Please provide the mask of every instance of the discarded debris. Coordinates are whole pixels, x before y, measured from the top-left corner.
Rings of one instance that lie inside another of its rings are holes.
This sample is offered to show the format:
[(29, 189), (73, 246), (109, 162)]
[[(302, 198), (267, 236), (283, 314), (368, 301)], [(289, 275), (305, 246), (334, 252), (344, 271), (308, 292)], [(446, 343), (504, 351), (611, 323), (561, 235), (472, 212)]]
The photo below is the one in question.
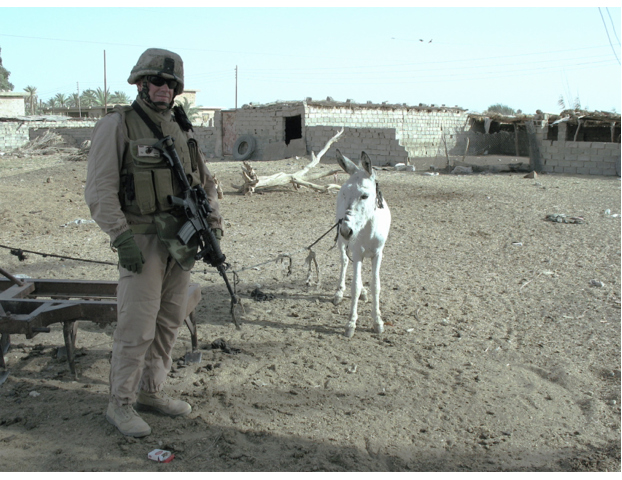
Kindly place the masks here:
[(474, 169), (470, 166), (467, 167), (463, 166), (457, 166), (450, 172), (453, 174), (472, 174)]
[(90, 148), (90, 141), (84, 141), (79, 148), (70, 144), (71, 140), (48, 129), (44, 134), (37, 137), (32, 140), (25, 145), (13, 151), (8, 155), (20, 158), (36, 155), (57, 155), (57, 154), (69, 156), (69, 160), (78, 161), (87, 159), (88, 152)]
[(69, 222), (65, 224), (61, 225), (61, 227), (66, 227), (72, 224), (80, 225), (83, 224), (94, 223), (95, 221), (91, 219), (76, 219), (75, 221)]
[(211, 348), (215, 350), (219, 349), (223, 351), (225, 353), (232, 354), (236, 354), (241, 352), (241, 349), (237, 348), (229, 347), (226, 343), (224, 339), (221, 338), (216, 340), (211, 344)]
[(591, 280), (590, 281), (590, 285), (596, 287), (604, 287), (605, 283), (600, 281), (593, 279)]
[(564, 214), (549, 214), (545, 216), (545, 220), (558, 223), (581, 224), (585, 223), (584, 217), (579, 216), (575, 217), (571, 217)]
[(251, 293), (251, 298), (252, 298), (256, 301), (269, 301), (274, 299), (276, 297), (272, 294), (266, 294), (257, 288), (255, 288)]
[(169, 451), (156, 449), (148, 453), (148, 458), (152, 460), (156, 461), (160, 463), (168, 463), (174, 459), (174, 455)]

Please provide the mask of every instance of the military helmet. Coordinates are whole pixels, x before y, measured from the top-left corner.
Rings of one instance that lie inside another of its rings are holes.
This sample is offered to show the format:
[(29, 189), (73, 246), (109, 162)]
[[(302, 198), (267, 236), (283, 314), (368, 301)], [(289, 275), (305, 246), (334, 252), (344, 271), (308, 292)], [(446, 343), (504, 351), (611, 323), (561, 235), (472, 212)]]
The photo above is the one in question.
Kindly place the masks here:
[(177, 80), (178, 84), (174, 91), (176, 96), (183, 92), (184, 85), (183, 64), (181, 57), (177, 54), (168, 50), (155, 48), (149, 48), (138, 59), (137, 64), (133, 67), (128, 80), (128, 84), (136, 84), (139, 78), (149, 75), (156, 75), (164, 78)]

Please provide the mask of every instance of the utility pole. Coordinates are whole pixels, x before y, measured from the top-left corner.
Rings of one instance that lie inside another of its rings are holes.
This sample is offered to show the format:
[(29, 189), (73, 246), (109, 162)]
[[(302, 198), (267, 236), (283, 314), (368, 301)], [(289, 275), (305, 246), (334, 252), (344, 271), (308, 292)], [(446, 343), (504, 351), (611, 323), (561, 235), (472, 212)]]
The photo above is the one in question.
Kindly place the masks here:
[(79, 114), (79, 118), (81, 118), (81, 110), (80, 97), (79, 82), (77, 82), (77, 88), (78, 102)]
[(104, 49), (104, 115), (108, 114), (107, 113), (107, 91), (106, 72), (106, 52)]
[(236, 64), (235, 73), (235, 108), (237, 111), (238, 100), (237, 102), (238, 96), (238, 67)]

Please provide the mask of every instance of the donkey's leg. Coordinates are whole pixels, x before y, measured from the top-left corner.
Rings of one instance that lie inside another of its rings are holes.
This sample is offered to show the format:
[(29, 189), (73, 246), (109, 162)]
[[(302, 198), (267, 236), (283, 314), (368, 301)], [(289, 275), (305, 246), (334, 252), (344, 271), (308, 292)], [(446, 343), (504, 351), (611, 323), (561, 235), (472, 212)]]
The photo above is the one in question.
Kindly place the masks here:
[(359, 298), (362, 288), (362, 280), (361, 275), (362, 259), (357, 258), (353, 258), (353, 275), (351, 289), (351, 303), (350, 316), (345, 331), (345, 337), (351, 338), (354, 333), (358, 316), (357, 311)]
[(346, 276), (348, 264), (349, 262), (346, 250), (347, 246), (340, 236), (338, 244), (340, 251), (341, 268), (339, 286), (337, 291), (334, 296), (333, 301), (334, 305), (338, 305), (343, 299), (343, 295), (345, 291), (346, 285)]
[(374, 329), (376, 333), (382, 333), (384, 330), (383, 322), (381, 318), (380, 307), (379, 301), (381, 288), (380, 285), (380, 278), (379, 273), (382, 260), (382, 251), (372, 258), (372, 277), (371, 281), (372, 301), (372, 317), (374, 321)]

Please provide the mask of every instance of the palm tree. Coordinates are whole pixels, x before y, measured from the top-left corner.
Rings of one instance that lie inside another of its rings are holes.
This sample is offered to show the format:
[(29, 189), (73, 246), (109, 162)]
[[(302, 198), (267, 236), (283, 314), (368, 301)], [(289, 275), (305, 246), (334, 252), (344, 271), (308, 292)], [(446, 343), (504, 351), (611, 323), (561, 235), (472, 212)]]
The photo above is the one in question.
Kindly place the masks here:
[(55, 108), (59, 107), (57, 98), (56, 97), (52, 97), (44, 104), (51, 109), (53, 115), (54, 111), (54, 107)]
[(131, 100), (129, 96), (125, 92), (119, 91), (115, 91), (109, 98), (110, 103), (117, 104), (130, 104)]
[(67, 106), (71, 108), (76, 108), (81, 105), (80, 100), (80, 96), (76, 91), (69, 96), (67, 103)]
[(58, 108), (66, 108), (68, 105), (68, 101), (69, 99), (65, 94), (61, 93), (57, 93), (54, 98), (56, 100)]
[(29, 113), (33, 116), (36, 112), (37, 100), (37, 88), (29, 85), (23, 89), (30, 95), (27, 97), (26, 104), (27, 104)]
[(93, 91), (93, 98), (94, 104), (99, 106), (103, 106), (107, 103), (110, 103), (111, 96), (109, 88), (104, 91), (101, 87), (97, 87), (97, 89)]
[(190, 102), (187, 97), (183, 97), (179, 100), (177, 100), (176, 105), (181, 107), (184, 111), (191, 122), (194, 120), (192, 119), (199, 115), (198, 108), (192, 104)]

